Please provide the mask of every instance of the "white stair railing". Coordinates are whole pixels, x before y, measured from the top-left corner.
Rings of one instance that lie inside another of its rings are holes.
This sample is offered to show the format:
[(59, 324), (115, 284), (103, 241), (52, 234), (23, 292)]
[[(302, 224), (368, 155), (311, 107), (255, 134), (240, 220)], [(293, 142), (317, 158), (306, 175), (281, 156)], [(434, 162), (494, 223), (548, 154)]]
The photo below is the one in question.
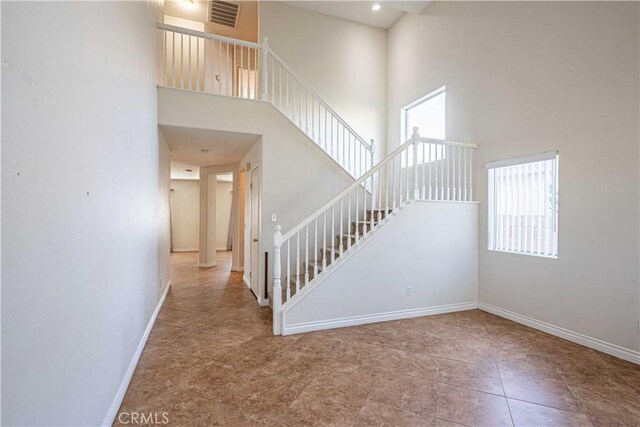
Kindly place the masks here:
[[(312, 140), (346, 169), (353, 177), (359, 177), (373, 166), (373, 140), (369, 144), (314, 91), (274, 52), (267, 47), (266, 64), (263, 83), (263, 100), (269, 101), (302, 130)], [(267, 46), (265, 39), (262, 46)]]
[(275, 334), (280, 334), (282, 329), (281, 313), (286, 304), (305, 293), (313, 283), (335, 268), (336, 261), (351, 251), (400, 209), (416, 200), (456, 201), (460, 202), (473, 201), (473, 154), (477, 145), (419, 137), (418, 128), (414, 128), (412, 137), (344, 190), (292, 229), (283, 234), (279, 225), (275, 226), (272, 304), (274, 315), (273, 329)]
[(373, 166), (374, 158), (373, 139), (369, 144), (275, 53), (271, 50), (265, 37), (260, 44), (159, 23), (158, 28), (161, 34), (160, 68), (158, 72), (158, 84), (161, 86), (269, 102), (274, 106), (350, 174), (355, 178), (359, 177)]

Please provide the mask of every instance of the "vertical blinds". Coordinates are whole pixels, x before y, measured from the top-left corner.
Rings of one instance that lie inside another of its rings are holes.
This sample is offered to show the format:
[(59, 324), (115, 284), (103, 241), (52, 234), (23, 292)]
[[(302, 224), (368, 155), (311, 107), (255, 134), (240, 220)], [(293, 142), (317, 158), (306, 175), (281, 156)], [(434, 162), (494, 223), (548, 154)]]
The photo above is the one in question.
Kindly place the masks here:
[(489, 226), (488, 249), (492, 250), (558, 258), (558, 152), (549, 152), (527, 157), (496, 162), (487, 164), (489, 179)]

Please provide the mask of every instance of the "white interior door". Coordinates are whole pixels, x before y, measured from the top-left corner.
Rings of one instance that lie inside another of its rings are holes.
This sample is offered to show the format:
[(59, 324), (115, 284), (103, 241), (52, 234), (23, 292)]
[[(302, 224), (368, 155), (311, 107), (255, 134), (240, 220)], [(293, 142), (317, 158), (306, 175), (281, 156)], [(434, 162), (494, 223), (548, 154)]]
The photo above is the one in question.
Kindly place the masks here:
[(251, 223), (250, 242), (251, 246), (250, 253), (250, 288), (257, 297), (259, 294), (259, 268), (260, 244), (259, 240), (260, 234), (260, 225), (259, 221), (260, 215), (260, 181), (259, 168), (256, 168), (251, 171), (251, 182), (250, 186), (251, 198)]

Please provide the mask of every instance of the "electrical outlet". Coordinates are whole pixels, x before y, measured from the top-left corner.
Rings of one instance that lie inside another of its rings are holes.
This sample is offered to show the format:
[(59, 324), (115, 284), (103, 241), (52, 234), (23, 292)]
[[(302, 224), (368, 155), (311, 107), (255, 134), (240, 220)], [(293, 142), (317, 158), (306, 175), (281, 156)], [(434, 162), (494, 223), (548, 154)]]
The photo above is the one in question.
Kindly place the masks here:
[(406, 289), (406, 296), (411, 296), (412, 294), (412, 288), (411, 286), (407, 286)]

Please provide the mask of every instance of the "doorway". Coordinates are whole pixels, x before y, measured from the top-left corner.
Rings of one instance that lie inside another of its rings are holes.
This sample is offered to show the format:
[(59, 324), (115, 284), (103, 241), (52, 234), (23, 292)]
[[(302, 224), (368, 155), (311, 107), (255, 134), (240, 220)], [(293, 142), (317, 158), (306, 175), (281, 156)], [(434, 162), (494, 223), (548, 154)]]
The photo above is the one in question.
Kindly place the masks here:
[(250, 172), (250, 195), (249, 199), (250, 203), (250, 264), (250, 288), (260, 303), (262, 300), (260, 290), (260, 276), (259, 272), (260, 246), (260, 212), (261, 208), (260, 201), (260, 171), (258, 166)]
[(221, 252), (231, 252), (233, 244), (233, 223), (232, 219), (233, 187), (233, 173), (222, 173), (216, 175), (216, 197), (215, 201), (216, 217), (216, 251)]

